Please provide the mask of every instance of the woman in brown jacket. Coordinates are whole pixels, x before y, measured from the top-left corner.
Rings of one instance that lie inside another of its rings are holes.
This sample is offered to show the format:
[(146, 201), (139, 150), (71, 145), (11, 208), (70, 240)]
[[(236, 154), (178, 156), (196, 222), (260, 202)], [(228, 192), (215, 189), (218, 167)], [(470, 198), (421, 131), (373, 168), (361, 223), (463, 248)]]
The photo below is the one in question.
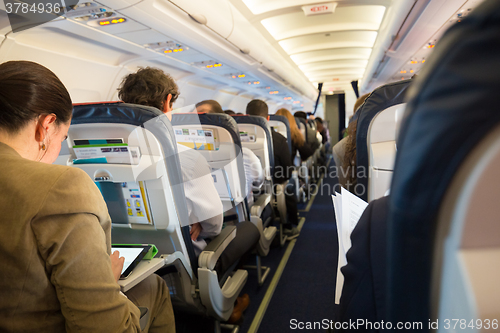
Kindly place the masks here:
[(151, 332), (175, 332), (175, 326), (168, 288), (162, 279), (154, 274), (125, 295), (121, 294), (117, 282), (124, 262), (118, 253), (110, 254), (110, 231), (111, 223), (104, 200), (92, 180), (80, 169), (63, 166), (51, 165), (57, 157), (70, 125), (72, 106), (70, 96), (62, 83), (50, 70), (33, 62), (13, 61), (0, 64), (0, 189), (0, 205), (3, 209), (0, 219), (0, 332), (140, 332), (138, 305), (149, 307), (150, 321), (145, 329)]

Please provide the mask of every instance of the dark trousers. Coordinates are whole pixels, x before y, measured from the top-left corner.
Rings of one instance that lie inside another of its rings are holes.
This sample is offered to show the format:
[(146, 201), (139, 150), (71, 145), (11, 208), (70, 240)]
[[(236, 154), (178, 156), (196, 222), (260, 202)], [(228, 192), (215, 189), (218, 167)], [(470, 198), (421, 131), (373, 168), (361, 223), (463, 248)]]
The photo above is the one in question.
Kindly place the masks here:
[(287, 224), (290, 225), (298, 225), (298, 217), (297, 198), (295, 193), (294, 184), (291, 182), (287, 184), (285, 192), (285, 200), (288, 218)]

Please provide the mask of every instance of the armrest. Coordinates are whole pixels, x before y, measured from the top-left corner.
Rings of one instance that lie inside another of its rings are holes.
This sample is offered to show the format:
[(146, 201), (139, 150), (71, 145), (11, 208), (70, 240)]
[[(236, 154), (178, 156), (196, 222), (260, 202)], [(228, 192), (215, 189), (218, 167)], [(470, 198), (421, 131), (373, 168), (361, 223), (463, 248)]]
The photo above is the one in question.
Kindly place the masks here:
[(258, 197), (258, 198), (254, 203), (251, 208), (250, 213), (251, 216), (255, 216), (259, 217), (261, 216), (264, 209), (271, 201), (271, 194), (263, 194)]
[(199, 256), (198, 260), (199, 268), (208, 268), (209, 270), (213, 270), (217, 261), (222, 253), (233, 239), (235, 238), (236, 234), (236, 226), (226, 226), (219, 235), (211, 241)]

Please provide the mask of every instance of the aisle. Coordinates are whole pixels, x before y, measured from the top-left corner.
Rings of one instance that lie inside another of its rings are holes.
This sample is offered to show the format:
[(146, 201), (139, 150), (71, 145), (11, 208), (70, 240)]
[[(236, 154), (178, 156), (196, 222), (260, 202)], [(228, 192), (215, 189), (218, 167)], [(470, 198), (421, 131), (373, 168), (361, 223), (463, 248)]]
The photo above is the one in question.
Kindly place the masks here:
[[(272, 294), (266, 309), (261, 306), (261, 319), (258, 311), (255, 318), (249, 327), (246, 321), (242, 326), (242, 331), (251, 333), (260, 332), (286, 332), (293, 331), (292, 319), (298, 322), (320, 322), (324, 319), (333, 319), (334, 307), (334, 293), (336, 276), (337, 254), (337, 235), (331, 197), (331, 192), (337, 182), (335, 178), (330, 178), (327, 173), (322, 182), (318, 193), (308, 211), (299, 213), (305, 220), (299, 238), (285, 245), (287, 249), (284, 254), (285, 258), (289, 255), (288, 261), (282, 272), (278, 282)], [(321, 328), (313, 331), (324, 332)], [(329, 173), (333, 173), (331, 165)], [(273, 270), (273, 276), (277, 272)]]

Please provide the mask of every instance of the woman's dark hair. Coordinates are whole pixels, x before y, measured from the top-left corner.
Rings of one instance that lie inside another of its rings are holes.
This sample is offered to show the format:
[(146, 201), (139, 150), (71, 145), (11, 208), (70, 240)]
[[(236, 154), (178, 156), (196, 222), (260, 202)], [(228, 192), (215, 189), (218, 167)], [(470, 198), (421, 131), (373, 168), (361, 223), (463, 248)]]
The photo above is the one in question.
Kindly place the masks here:
[[(343, 163), (343, 172), (347, 174), (346, 180), (349, 185), (347, 189), (352, 192), (354, 187), (357, 182), (357, 164), (356, 145), (357, 123), (357, 119), (349, 123), (347, 130), (347, 135), (345, 153)], [(358, 98), (354, 106), (353, 114), (355, 114), (368, 97), (369, 97), (370, 93), (367, 93)]]
[(0, 64), (0, 128), (10, 133), (15, 133), (22, 129), (30, 121), (41, 115), (56, 114), (56, 124), (67, 123), (70, 121), (72, 113), (72, 102), (69, 94), (65, 87), (59, 79), (53, 72), (41, 65), (33, 62), (25, 61), (11, 61)]
[(170, 106), (174, 103), (180, 94), (177, 85), (172, 77), (157, 68), (147, 67), (145, 68), (141, 68), (135, 73), (130, 74), (124, 77), (120, 86), (118, 95), (121, 100), (127, 103), (137, 104), (154, 107), (162, 111), (165, 102), (170, 93), (172, 96)]

